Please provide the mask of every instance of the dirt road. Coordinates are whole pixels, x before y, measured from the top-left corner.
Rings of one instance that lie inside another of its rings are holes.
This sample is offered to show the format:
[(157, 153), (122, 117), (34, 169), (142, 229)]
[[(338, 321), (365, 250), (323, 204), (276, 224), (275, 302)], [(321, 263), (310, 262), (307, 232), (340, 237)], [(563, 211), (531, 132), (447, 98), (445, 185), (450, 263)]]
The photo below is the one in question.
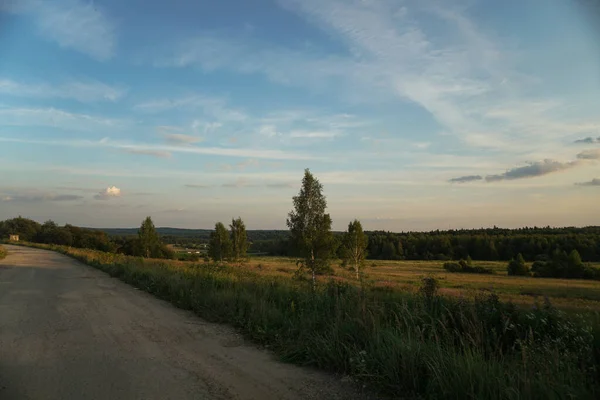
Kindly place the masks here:
[(9, 256), (0, 262), (0, 399), (87, 399), (178, 399), (344, 399), (363, 398), (347, 384), (329, 375), (277, 362), (271, 355), (248, 344), (231, 329), (204, 321), (98, 271), (62, 255), (47, 251), (6, 245)]

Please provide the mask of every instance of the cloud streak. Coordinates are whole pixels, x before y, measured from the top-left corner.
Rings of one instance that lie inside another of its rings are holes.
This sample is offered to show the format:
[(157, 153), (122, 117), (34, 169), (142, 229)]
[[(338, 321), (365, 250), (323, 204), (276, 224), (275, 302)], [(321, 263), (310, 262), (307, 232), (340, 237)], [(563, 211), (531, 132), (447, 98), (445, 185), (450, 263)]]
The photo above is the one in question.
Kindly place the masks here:
[(565, 163), (549, 159), (531, 163), (528, 165), (507, 170), (507, 171), (501, 174), (491, 175), (487, 175), (484, 179), (488, 182), (496, 182), (506, 180), (512, 180), (536, 177), (545, 175), (569, 169), (579, 165), (578, 161), (565, 162)]
[(590, 181), (577, 183), (574, 185), (583, 186), (596, 186), (600, 187), (600, 180), (599, 178), (595, 178)]
[(482, 176), (478, 175), (470, 175), (466, 176), (463, 176), (455, 178), (450, 179), (448, 182), (453, 183), (464, 183), (482, 180)]
[(167, 151), (156, 150), (134, 149), (130, 149), (125, 151), (127, 153), (137, 155), (143, 155), (150, 156), (158, 158), (170, 158), (172, 155), (172, 153)]
[(596, 138), (591, 137), (587, 137), (582, 139), (575, 140), (574, 143), (579, 144), (593, 144), (600, 143), (600, 136)]
[(203, 147), (199, 146), (176, 146), (136, 143), (136, 144), (117, 142), (113, 142), (107, 139), (99, 141), (82, 141), (50, 140), (46, 141), (42, 140), (34, 140), (5, 137), (0, 137), (0, 142), (22, 143), (53, 146), (70, 147), (110, 148), (128, 151), (156, 151), (187, 154), (208, 155), (236, 157), (258, 159), (291, 160), (314, 160), (319, 158), (309, 154), (297, 153), (276, 149), (252, 148)]
[(124, 96), (127, 90), (123, 88), (109, 85), (95, 81), (71, 81), (61, 84), (55, 85), (51, 85), (44, 83), (28, 83), (18, 82), (7, 79), (0, 79), (0, 93), (18, 97), (42, 98), (56, 98), (73, 99), (82, 102), (95, 102), (102, 101), (115, 102)]
[(78, 195), (71, 195), (67, 194), (63, 195), (43, 194), (15, 194), (13, 195), (7, 195), (0, 197), (0, 200), (4, 202), (13, 202), (17, 203), (26, 202), (42, 202), (46, 201), (57, 202), (68, 202), (83, 199), (83, 197)]

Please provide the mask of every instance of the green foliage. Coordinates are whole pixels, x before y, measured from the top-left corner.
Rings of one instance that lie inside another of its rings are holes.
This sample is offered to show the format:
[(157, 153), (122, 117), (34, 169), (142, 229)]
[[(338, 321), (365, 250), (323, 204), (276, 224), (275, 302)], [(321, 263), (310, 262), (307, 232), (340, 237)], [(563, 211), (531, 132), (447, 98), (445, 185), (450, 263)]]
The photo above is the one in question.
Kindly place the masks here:
[(221, 262), (227, 259), (231, 256), (231, 241), (228, 233), (224, 225), (219, 221), (215, 226), (215, 231), (211, 233), (211, 235), (208, 249), (208, 253), (209, 257), (215, 261)]
[(232, 222), (230, 226), (231, 234), (231, 246), (232, 250), (231, 254), (233, 261), (238, 261), (243, 258), (245, 258), (248, 247), (247, 237), (245, 225), (240, 216), (236, 219), (232, 219)]
[(343, 264), (344, 265), (350, 264), (356, 273), (356, 278), (359, 279), (359, 273), (363, 266), (367, 255), (368, 238), (364, 233), (360, 221), (356, 220), (349, 223), (347, 231), (343, 238), (340, 250), (342, 258)]
[(550, 258), (544, 258), (533, 263), (531, 270), (534, 277), (547, 277), (569, 279), (589, 279), (600, 280), (600, 270), (584, 264), (577, 250), (573, 250), (568, 254), (564, 251), (556, 250)]
[(42, 226), (37, 222), (20, 216), (18, 217), (0, 222), (0, 238), (4, 239), (11, 235), (19, 235), (21, 241), (35, 241)]
[(467, 260), (461, 260), (457, 262), (447, 262), (443, 264), (443, 267), (446, 271), (454, 273), (464, 273), (487, 274), (494, 274), (494, 271), (491, 269), (478, 266), (474, 266), (471, 258), (467, 256)]
[(302, 186), (298, 195), (293, 197), (294, 209), (288, 214), (287, 225), (290, 229), (291, 241), (302, 258), (298, 263), (299, 271), (307, 269), (311, 272), (314, 287), (316, 280), (315, 275), (331, 270), (329, 263), (330, 258), (335, 252), (334, 238), (331, 231), (332, 222), (329, 214), (324, 214), (327, 206), (326, 198), (322, 193), (322, 186), (307, 168), (302, 181)]
[[(357, 289), (346, 284), (331, 282), (311, 290), (288, 279), (263, 276), (238, 268), (214, 265), (195, 265), (171, 267), (169, 263), (97, 252), (58, 248), (63, 251), (108, 273), (183, 308), (192, 310), (205, 319), (232, 324), (257, 343), (266, 344), (284, 360), (325, 369), (350, 376), (395, 398), (502, 399), (597, 399), (600, 392), (600, 323), (591, 317), (568, 317), (547, 304), (528, 310), (500, 302), (496, 296), (480, 297), (473, 301), (444, 298), (435, 295), (435, 290), (423, 290), (423, 295)], [(434, 280), (423, 287), (437, 288)]]
[(71, 246), (81, 248), (89, 248), (104, 251), (113, 251), (117, 248), (109, 239), (107, 234), (102, 231), (75, 227), (67, 224), (62, 228), (52, 221), (48, 221), (42, 225), (32, 220), (20, 217), (0, 222), (0, 238), (5, 238), (12, 234), (20, 235), (20, 241), (62, 245)]
[(511, 260), (508, 264), (507, 271), (508, 275), (519, 276), (530, 276), (530, 271), (528, 267), (525, 262), (524, 258), (522, 256), (520, 252), (516, 258)]
[(0, 260), (4, 259), (7, 255), (7, 253), (6, 249), (2, 246), (0, 244)]

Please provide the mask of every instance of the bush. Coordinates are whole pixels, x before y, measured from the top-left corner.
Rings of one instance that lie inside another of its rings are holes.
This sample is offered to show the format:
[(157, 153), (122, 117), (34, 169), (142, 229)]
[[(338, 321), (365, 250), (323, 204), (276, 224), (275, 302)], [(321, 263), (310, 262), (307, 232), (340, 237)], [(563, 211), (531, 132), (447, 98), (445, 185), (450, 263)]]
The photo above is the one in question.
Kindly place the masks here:
[(581, 260), (579, 253), (575, 250), (568, 254), (566, 252), (557, 250), (553, 254), (551, 258), (534, 262), (531, 269), (534, 277), (542, 277), (572, 279), (589, 279), (600, 280), (600, 270), (596, 268), (584, 264)]
[(2, 246), (0, 244), (0, 260), (5, 258), (7, 254), (7, 253), (6, 249)]
[(470, 257), (468, 257), (467, 260), (461, 260), (457, 262), (447, 262), (443, 264), (443, 268), (447, 271), (453, 273), (465, 273), (488, 274), (494, 274), (493, 270), (478, 266), (473, 266), (472, 261)]
[(511, 260), (508, 264), (507, 271), (508, 275), (521, 276), (530, 276), (530, 271), (526, 264), (524, 259), (520, 252), (516, 258)]

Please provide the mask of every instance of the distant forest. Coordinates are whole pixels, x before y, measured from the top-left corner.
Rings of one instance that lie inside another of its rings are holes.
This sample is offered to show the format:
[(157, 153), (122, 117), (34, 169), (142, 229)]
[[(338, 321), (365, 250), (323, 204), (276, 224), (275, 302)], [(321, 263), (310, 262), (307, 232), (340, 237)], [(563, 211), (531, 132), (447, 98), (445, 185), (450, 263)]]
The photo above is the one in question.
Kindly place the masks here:
[[(368, 231), (368, 259), (391, 260), (456, 260), (470, 257), (477, 260), (497, 260), (508, 261), (521, 252), (526, 261), (534, 261), (541, 256), (549, 256), (557, 250), (569, 253), (573, 250), (577, 250), (584, 261), (600, 261), (600, 225), (581, 228), (569, 227), (565, 228), (537, 227), (513, 229), (494, 228), (480, 229), (469, 229), (423, 232), (404, 232), (398, 233), (379, 231)], [(289, 232), (285, 230), (247, 230), (248, 238), (251, 244), (249, 253), (261, 253), (276, 256), (295, 256), (294, 251), (289, 242)], [(193, 248), (208, 241), (212, 230), (194, 229), (156, 228), (164, 242), (184, 247)], [(101, 229), (112, 237), (137, 235), (137, 229)], [(334, 232), (337, 239), (341, 238), (342, 232)]]
[[(398, 233), (379, 231), (367, 231), (368, 241), (368, 258), (382, 260), (458, 260), (470, 257), (476, 260), (497, 260), (508, 261), (521, 253), (525, 260), (531, 261), (552, 255), (556, 250), (568, 253), (576, 249), (584, 262), (600, 262), (600, 226), (592, 226), (582, 228), (537, 228), (504, 229), (498, 228), (420, 232), (404, 232)], [(10, 234), (20, 234), (22, 240), (48, 242), (109, 251), (119, 247), (126, 238), (137, 235), (139, 229), (102, 229), (80, 228), (69, 225), (60, 227), (53, 223), (41, 224), (21, 217), (0, 222), (0, 238), (4, 239)], [(250, 247), (249, 252), (277, 256), (296, 256), (294, 249), (290, 246), (288, 230), (247, 230)], [(160, 238), (166, 243), (188, 248), (197, 248), (208, 242), (212, 230), (196, 229), (157, 228)], [(335, 232), (336, 240), (341, 240), (342, 232)]]

